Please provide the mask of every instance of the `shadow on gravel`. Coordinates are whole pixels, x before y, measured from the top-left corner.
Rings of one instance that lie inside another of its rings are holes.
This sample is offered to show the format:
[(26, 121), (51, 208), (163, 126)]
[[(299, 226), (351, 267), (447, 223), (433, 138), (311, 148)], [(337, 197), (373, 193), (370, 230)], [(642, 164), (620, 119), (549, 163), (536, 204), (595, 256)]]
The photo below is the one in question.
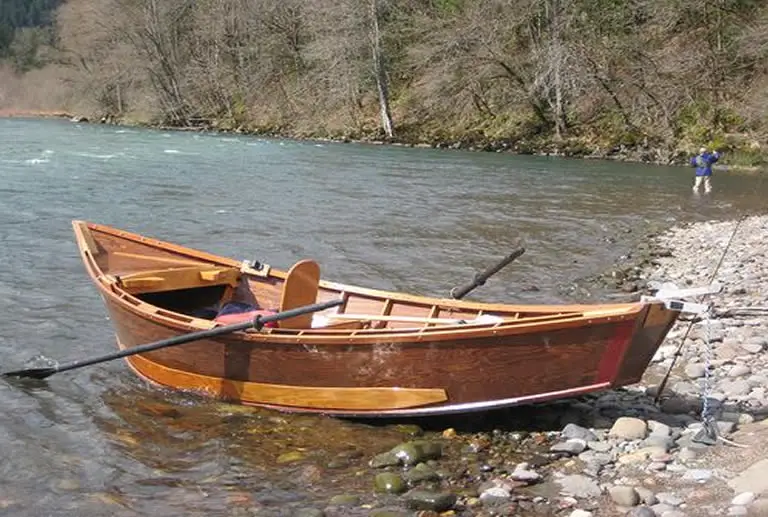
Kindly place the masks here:
[[(370, 419), (356, 422), (374, 426), (415, 425), (428, 432), (437, 432), (451, 428), (460, 433), (523, 432), (549, 432), (560, 431), (569, 424), (598, 429), (609, 429), (619, 417), (632, 417), (660, 422), (673, 427), (685, 427), (701, 420), (703, 398), (666, 391), (658, 404), (654, 400), (655, 393), (652, 388), (646, 393), (639, 390), (619, 389), (556, 402), (535, 404), (488, 411), (452, 415), (391, 419)], [(748, 411), (734, 404), (721, 404), (718, 400), (709, 399), (709, 408), (713, 417), (716, 421), (737, 423), (740, 415), (747, 414), (758, 420), (768, 416), (768, 410)]]

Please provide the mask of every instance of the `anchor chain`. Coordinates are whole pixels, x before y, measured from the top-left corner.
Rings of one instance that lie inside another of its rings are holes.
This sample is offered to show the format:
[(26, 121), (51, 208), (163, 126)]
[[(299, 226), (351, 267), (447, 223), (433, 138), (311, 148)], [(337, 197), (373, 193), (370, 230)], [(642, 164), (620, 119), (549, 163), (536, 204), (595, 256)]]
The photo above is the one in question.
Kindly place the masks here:
[(712, 346), (711, 305), (702, 314), (702, 320), (704, 324), (705, 336), (704, 365), (704, 373), (702, 391), (702, 407), (701, 416), (702, 430), (693, 437), (693, 441), (713, 445), (717, 443), (718, 437), (718, 432), (712, 404), (716, 401), (711, 398), (712, 386), (712, 375), (711, 371), (712, 363)]

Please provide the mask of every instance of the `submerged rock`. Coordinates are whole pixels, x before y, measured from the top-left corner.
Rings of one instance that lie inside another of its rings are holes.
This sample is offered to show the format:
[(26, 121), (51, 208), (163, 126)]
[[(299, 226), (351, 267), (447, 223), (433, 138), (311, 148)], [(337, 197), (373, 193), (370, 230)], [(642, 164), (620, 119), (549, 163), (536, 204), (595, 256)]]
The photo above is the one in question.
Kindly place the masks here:
[(406, 466), (413, 465), (432, 459), (438, 459), (442, 454), (442, 447), (440, 443), (422, 440), (403, 443), (395, 447), (389, 452), (395, 456), (401, 464)]
[(400, 494), (406, 490), (406, 484), (400, 475), (388, 472), (384, 472), (376, 475), (374, 480), (374, 484), (376, 491), (381, 492), (395, 494)]
[(432, 492), (420, 490), (412, 490), (403, 496), (407, 507), (416, 510), (422, 510), (438, 512), (443, 512), (449, 510), (455, 505), (457, 498), (453, 493), (447, 492)]

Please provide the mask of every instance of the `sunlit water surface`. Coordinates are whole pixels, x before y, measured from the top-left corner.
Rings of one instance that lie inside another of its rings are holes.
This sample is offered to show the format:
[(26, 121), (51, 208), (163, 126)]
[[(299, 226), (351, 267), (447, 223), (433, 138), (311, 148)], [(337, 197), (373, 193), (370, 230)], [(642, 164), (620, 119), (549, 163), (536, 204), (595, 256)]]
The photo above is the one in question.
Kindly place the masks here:
[[(320, 263), (326, 279), (441, 297), (524, 242), (527, 252), (470, 296), (488, 301), (564, 302), (563, 286), (607, 267), (653, 224), (733, 216), (762, 209), (767, 188), (755, 177), (717, 173), (714, 194), (693, 196), (689, 169), (607, 162), (167, 132), (9, 118), (0, 122), (0, 297), (5, 316), (0, 331), (1, 369), (23, 368), (40, 356), (67, 361), (107, 353), (115, 347), (109, 320), (79, 261), (71, 230), (71, 219), (90, 220), (239, 259), (258, 259), (285, 270), (300, 258), (312, 257)], [(297, 506), (322, 506), (331, 493), (370, 493), (370, 476), (357, 476), (371, 454), (386, 450), (404, 437), (397, 429), (318, 417), (293, 416), (236, 407), (145, 386), (118, 361), (54, 376), (42, 385), (0, 383), (0, 515), (234, 515), (238, 509), (261, 508), (261, 514), (287, 515)], [(349, 467), (327, 469), (335, 461)]]

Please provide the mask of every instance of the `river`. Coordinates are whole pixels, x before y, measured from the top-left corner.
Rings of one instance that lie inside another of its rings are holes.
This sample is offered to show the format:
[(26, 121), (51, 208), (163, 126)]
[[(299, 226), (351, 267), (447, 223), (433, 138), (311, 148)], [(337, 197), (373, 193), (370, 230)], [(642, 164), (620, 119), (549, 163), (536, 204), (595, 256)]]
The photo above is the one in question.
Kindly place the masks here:
[[(85, 219), (239, 259), (256, 259), (285, 270), (300, 258), (312, 257), (320, 263), (325, 279), (441, 297), (524, 242), (527, 252), (470, 296), (489, 301), (566, 302), (563, 286), (606, 268), (651, 226), (689, 220), (731, 217), (763, 209), (768, 186), (754, 176), (716, 173), (712, 195), (693, 195), (691, 169), (635, 164), (358, 144), (325, 143), (76, 124), (61, 120), (0, 119), (0, 301), (6, 315), (0, 333), (3, 370), (22, 368), (41, 357), (68, 361), (114, 350), (111, 325), (77, 255), (70, 220)], [(296, 506), (321, 507), (331, 493), (370, 493), (370, 479), (357, 474), (368, 454), (382, 452), (404, 438), (402, 428), (241, 408), (159, 390), (136, 379), (120, 361), (55, 376), (43, 384), (0, 383), (0, 515), (237, 515), (289, 515)], [(341, 457), (347, 466), (317, 473), (311, 466), (326, 467)]]

